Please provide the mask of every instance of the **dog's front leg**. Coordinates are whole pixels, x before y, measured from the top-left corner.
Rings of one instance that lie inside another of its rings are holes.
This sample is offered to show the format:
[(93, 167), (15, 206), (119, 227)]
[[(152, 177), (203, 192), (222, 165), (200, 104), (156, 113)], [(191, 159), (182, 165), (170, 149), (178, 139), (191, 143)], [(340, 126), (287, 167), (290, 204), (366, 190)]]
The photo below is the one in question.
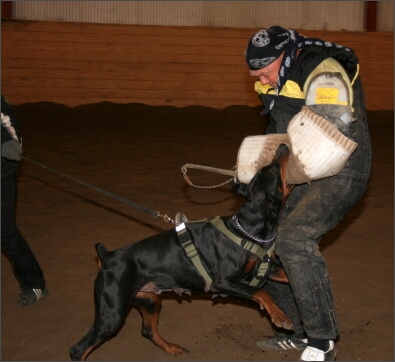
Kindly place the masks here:
[(252, 295), (250, 299), (255, 301), (260, 304), (261, 308), (264, 308), (270, 316), (271, 320), (277, 327), (286, 329), (291, 331), (292, 327), (292, 323), (290, 320), (281, 310), (274, 302), (271, 296), (267, 292), (263, 290), (259, 290), (259, 291)]
[(271, 272), (268, 278), (269, 279), (273, 281), (278, 282), (289, 284), (289, 280), (283, 268), (279, 269), (274, 273), (272, 274)]
[(144, 337), (152, 341), (156, 345), (161, 348), (167, 353), (178, 356), (187, 354), (190, 352), (176, 344), (170, 343), (162, 338), (159, 332), (158, 327), (159, 316), (161, 305), (161, 298), (159, 295), (152, 293), (139, 291), (134, 300), (135, 303), (142, 316), (142, 328), (141, 332)]
[(245, 284), (224, 278), (217, 278), (213, 281), (212, 292), (216, 294), (225, 294), (252, 300), (258, 303), (262, 309), (266, 309), (272, 321), (277, 327), (292, 330), (292, 323), (289, 319), (274, 302), (271, 296), (264, 290)]

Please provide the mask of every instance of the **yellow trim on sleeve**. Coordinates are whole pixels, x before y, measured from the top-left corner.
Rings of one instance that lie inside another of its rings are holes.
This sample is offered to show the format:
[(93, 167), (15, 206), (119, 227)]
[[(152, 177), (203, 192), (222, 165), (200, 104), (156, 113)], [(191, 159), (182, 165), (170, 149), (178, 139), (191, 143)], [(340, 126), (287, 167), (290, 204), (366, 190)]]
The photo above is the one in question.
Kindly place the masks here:
[(351, 85), (354, 85), (355, 80), (358, 78), (359, 74), (359, 64), (357, 64), (357, 70), (355, 75), (351, 82)]

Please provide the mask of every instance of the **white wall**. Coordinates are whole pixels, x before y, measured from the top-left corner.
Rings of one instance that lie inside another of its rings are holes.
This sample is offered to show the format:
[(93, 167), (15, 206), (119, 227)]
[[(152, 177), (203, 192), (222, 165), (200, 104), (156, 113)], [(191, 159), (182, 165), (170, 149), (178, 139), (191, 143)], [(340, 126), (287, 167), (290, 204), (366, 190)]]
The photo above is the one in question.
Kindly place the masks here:
[[(216, 27), (263, 28), (273, 25), (280, 25), (286, 28), (292, 28), (309, 30), (350, 31), (364, 31), (364, 1), (15, 1), (15, 18), (22, 20), (79, 22), (127, 24), (189, 26)], [(393, 31), (394, 13), (393, 1), (379, 1), (378, 12), (378, 31)]]

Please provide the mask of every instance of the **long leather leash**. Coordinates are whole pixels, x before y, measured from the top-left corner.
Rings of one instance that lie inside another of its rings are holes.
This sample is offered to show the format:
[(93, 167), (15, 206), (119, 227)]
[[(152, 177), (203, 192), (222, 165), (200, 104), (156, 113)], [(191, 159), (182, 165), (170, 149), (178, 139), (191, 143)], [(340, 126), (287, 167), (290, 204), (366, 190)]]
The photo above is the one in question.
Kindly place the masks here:
[[(129, 200), (123, 197), (103, 189), (75, 178), (46, 165), (42, 163), (22, 155), (22, 158), (45, 169), (67, 178), (84, 186), (107, 196), (114, 199), (133, 207), (153, 216), (158, 219), (161, 218), (166, 222), (170, 222), (176, 225), (176, 221), (170, 218), (168, 215), (164, 214), (164, 215), (159, 212), (137, 203)], [(175, 216), (178, 223), (177, 217), (182, 219), (184, 217), (183, 214), (179, 213)]]

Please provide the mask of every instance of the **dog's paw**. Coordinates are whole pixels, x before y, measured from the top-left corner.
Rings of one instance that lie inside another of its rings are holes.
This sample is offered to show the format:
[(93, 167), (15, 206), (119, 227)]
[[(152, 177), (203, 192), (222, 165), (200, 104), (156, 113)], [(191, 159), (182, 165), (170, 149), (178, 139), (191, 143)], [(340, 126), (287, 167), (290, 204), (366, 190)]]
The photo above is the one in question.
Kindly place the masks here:
[(171, 354), (177, 356), (189, 355), (189, 351), (183, 348), (178, 345), (174, 344), (169, 344), (166, 349), (167, 349), (166, 352)]
[(277, 327), (282, 328), (288, 330), (292, 330), (293, 326), (292, 327), (292, 323), (290, 320), (284, 313), (280, 312), (280, 313), (273, 315), (271, 315), (271, 319), (272, 321), (276, 326)]

